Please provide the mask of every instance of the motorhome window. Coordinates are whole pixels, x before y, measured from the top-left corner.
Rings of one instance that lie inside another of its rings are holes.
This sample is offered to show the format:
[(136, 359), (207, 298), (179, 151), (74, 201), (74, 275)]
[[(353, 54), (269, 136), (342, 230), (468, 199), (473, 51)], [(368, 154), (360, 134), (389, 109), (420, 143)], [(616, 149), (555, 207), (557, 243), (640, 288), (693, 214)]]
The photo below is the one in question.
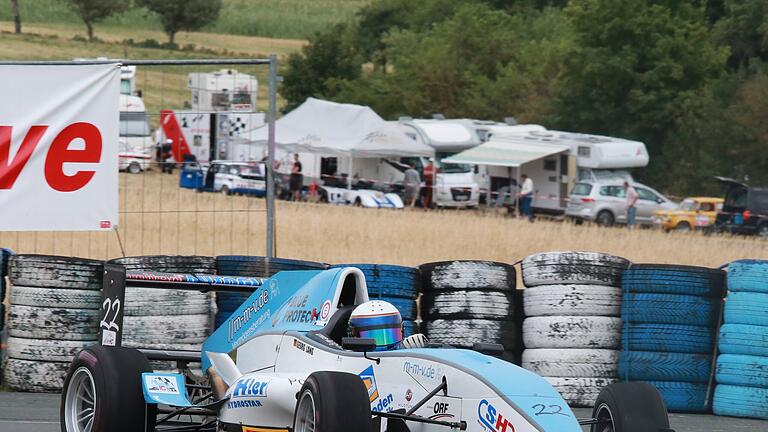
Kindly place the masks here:
[(120, 93), (124, 95), (130, 95), (132, 94), (131, 81), (128, 79), (122, 79), (120, 84), (121, 88), (120, 89)]
[(225, 109), (229, 107), (229, 93), (213, 93), (211, 97), (211, 103), (213, 107), (220, 108), (225, 108)]
[(556, 171), (557, 169), (557, 161), (554, 159), (545, 159), (544, 162), (544, 170), (547, 171)]
[(585, 183), (576, 183), (573, 188), (571, 192), (572, 195), (583, 196), (589, 196), (593, 187), (592, 185)]
[(232, 103), (235, 104), (246, 104), (250, 105), (252, 101), (251, 102), (251, 97), (249, 93), (244, 91), (240, 91), (232, 95)]
[(151, 131), (147, 114), (144, 112), (120, 112), (119, 135), (125, 137), (146, 137), (151, 135)]
[(753, 190), (750, 197), (751, 205), (750, 207), (755, 211), (762, 213), (768, 213), (768, 190), (764, 191), (757, 191)]
[(747, 201), (748, 191), (744, 188), (739, 187), (737, 188), (732, 188), (727, 194), (723, 208), (726, 211), (731, 211), (738, 210), (742, 209), (746, 207)]
[(577, 150), (577, 152), (578, 156), (583, 157), (590, 157), (591, 155), (591, 148), (589, 147), (583, 146), (579, 146)]

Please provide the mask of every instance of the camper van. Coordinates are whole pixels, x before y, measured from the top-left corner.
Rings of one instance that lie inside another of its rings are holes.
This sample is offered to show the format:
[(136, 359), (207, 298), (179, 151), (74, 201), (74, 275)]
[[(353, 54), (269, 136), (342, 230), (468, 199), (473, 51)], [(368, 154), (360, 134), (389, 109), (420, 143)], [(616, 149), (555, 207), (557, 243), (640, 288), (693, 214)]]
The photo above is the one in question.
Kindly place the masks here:
[(151, 132), (148, 115), (143, 101), (140, 97), (120, 94), (120, 111), (118, 148), (120, 169), (135, 174), (148, 170), (154, 146), (154, 142)]

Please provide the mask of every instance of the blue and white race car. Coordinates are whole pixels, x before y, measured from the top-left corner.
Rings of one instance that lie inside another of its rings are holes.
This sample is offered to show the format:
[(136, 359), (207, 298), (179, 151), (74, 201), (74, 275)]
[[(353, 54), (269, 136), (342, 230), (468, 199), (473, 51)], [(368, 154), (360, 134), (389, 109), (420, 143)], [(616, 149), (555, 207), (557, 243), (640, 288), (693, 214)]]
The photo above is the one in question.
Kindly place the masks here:
[[(542, 378), (519, 367), (477, 351), (427, 345), (423, 348), (375, 351), (372, 340), (348, 336), (348, 323), (354, 307), (369, 301), (364, 274), (354, 267), (327, 270), (282, 272), (269, 279), (159, 274), (129, 274), (124, 278), (128, 285), (212, 290), (221, 286), (249, 286), (256, 291), (203, 344), (201, 353), (161, 352), (120, 347), (121, 304), (119, 272), (105, 276), (105, 296), (100, 345), (83, 349), (71, 364), (62, 394), (61, 423), (63, 432), (211, 431), (242, 432), (291, 431), (298, 432), (373, 431), (581, 432), (586, 424), (595, 432), (670, 432), (666, 409), (656, 390), (647, 383), (621, 383), (606, 387), (596, 401), (593, 418), (578, 420), (561, 396)], [(147, 358), (187, 362), (200, 360), (204, 380), (194, 379), (189, 371), (179, 374), (153, 373)], [(499, 347), (478, 343), (477, 349), (488, 352)]]

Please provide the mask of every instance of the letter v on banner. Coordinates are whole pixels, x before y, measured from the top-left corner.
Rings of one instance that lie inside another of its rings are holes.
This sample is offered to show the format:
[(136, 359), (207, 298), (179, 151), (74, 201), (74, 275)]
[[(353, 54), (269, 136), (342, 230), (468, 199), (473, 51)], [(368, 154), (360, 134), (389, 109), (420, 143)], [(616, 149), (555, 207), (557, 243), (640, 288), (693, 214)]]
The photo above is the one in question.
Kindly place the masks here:
[(47, 126), (31, 126), (14, 157), (11, 159), (10, 154), (13, 126), (0, 126), (0, 189), (11, 189), (40, 141), (42, 136), (47, 129)]

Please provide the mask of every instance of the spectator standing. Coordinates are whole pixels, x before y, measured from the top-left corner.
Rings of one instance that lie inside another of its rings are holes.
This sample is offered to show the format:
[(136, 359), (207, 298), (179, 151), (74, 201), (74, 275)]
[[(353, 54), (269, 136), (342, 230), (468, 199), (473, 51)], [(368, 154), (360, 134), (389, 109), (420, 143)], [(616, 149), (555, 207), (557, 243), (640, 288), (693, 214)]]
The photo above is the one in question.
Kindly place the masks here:
[(302, 164), (300, 162), (298, 153), (294, 153), (294, 159), (293, 164), (291, 168), (290, 180), (289, 184), (292, 197), (293, 201), (301, 201), (301, 191), (303, 184)]
[(624, 184), (625, 193), (626, 197), (627, 211), (626, 218), (627, 216), (627, 226), (631, 229), (635, 228), (636, 222), (636, 206), (639, 196), (635, 188), (625, 181)]
[(431, 207), (433, 197), (435, 180), (437, 172), (436, 168), (431, 158), (423, 169), (424, 180), (425, 186), (421, 192), (422, 201), (422, 205), (425, 211)]
[(521, 177), (522, 182), (519, 201), (520, 203), (520, 211), (522, 216), (528, 218), (529, 222), (533, 222), (533, 216), (532, 205), (533, 193), (534, 185), (532, 179), (525, 174), (522, 174)]
[(405, 171), (403, 183), (405, 190), (405, 198), (407, 206), (414, 207), (417, 197), (418, 197), (421, 184), (421, 180), (418, 171), (415, 169), (413, 164), (410, 164), (408, 169)]

